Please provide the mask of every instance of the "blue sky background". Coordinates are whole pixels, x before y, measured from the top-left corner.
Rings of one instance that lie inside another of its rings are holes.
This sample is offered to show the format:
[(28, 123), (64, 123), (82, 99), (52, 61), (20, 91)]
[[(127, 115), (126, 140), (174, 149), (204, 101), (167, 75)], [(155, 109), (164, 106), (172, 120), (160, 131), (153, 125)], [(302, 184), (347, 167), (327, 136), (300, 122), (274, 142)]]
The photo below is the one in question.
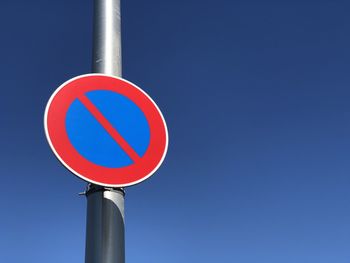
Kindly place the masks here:
[[(350, 259), (350, 161), (350, 73), (350, 27), (349, 4), (345, 1), (283, 1), (181, 0), (175, 1), (153, 0), (124, 0), (122, 5), (123, 27), (123, 76), (149, 93), (159, 105), (167, 121), (170, 135), (169, 151), (165, 162), (155, 176), (140, 185), (126, 189), (126, 242), (127, 262), (146, 262), (295, 263), (348, 263)], [(75, 0), (47, 1), (3, 0), (0, 4), (1, 95), (0, 100), (1, 123), (0, 172), (0, 252), (1, 262), (55, 262), (84, 262), (86, 199), (76, 194), (84, 190), (85, 183), (71, 174), (56, 160), (45, 139), (42, 122), (45, 105), (52, 92), (63, 82), (74, 76), (91, 72), (92, 1)]]

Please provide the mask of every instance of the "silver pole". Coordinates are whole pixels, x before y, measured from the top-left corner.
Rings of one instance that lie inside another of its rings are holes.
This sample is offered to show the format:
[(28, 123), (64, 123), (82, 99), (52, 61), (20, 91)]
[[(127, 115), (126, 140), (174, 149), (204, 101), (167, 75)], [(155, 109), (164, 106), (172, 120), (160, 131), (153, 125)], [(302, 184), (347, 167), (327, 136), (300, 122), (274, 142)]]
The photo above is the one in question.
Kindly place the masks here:
[(93, 57), (92, 70), (96, 73), (102, 73), (121, 77), (122, 73), (121, 56), (121, 31), (120, 0), (94, 0), (94, 24)]
[(124, 193), (122, 189), (109, 189), (93, 185), (89, 185), (88, 189), (86, 193), (87, 199), (87, 225), (86, 242), (85, 263), (125, 263), (124, 218)]
[[(94, 185), (89, 185), (86, 192), (87, 200), (87, 215), (85, 263), (125, 263), (125, 248), (124, 225), (124, 193), (123, 189), (115, 189), (102, 187)], [(94, 0), (94, 27), (93, 56), (92, 71), (95, 73), (102, 73), (121, 77), (122, 68), (121, 63), (121, 28), (120, 5), (120, 0)]]

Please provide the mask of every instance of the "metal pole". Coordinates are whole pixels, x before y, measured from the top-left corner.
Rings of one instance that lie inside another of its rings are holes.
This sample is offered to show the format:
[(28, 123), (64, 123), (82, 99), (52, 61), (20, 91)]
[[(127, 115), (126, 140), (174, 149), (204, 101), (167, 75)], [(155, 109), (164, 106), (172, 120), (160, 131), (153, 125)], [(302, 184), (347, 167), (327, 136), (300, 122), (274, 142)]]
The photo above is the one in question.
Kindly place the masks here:
[(94, 25), (93, 56), (92, 71), (96, 73), (102, 73), (121, 77), (122, 73), (121, 56), (121, 25), (120, 0), (94, 0)]
[[(125, 194), (123, 189), (115, 189), (102, 187), (89, 184), (86, 192), (87, 200), (87, 215), (85, 263), (125, 263), (124, 213), (124, 196)], [(95, 73), (102, 73), (121, 77), (122, 68), (121, 63), (121, 28), (120, 5), (120, 0), (94, 0), (94, 27), (93, 56), (92, 71)]]

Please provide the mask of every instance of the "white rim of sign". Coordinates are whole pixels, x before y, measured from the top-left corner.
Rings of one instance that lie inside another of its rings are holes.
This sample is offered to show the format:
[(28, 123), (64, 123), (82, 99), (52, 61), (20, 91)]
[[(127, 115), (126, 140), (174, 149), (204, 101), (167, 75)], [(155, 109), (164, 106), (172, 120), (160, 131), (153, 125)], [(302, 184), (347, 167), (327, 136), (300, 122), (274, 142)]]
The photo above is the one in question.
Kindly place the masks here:
[[(168, 147), (168, 130), (167, 125), (163, 116), (163, 115), (158, 106), (148, 94), (136, 85), (129, 81), (122, 78), (110, 75), (98, 73), (91, 73), (89, 74), (85, 74), (77, 76), (65, 82), (58, 87), (51, 96), (47, 104), (45, 109), (44, 120), (44, 126), (46, 138), (50, 146), (56, 157), (67, 169), (75, 175), (86, 181), (97, 185), (109, 187), (115, 187), (119, 188), (122, 187), (126, 187), (138, 184), (142, 182), (152, 176), (156, 172), (163, 162), (167, 153)], [(52, 101), (58, 92), (68, 84), (73, 81), (80, 78), (88, 76), (105, 76), (124, 81), (133, 86), (143, 93), (153, 104), (156, 108), (160, 115), (164, 124), (165, 128), (166, 141), (163, 155), (161, 159), (155, 168), (147, 175), (141, 179), (127, 184), (106, 184), (94, 181), (80, 174), (74, 170), (66, 163), (64, 161), (59, 155), (56, 151), (52, 143), (48, 132), (47, 121), (48, 111)]]

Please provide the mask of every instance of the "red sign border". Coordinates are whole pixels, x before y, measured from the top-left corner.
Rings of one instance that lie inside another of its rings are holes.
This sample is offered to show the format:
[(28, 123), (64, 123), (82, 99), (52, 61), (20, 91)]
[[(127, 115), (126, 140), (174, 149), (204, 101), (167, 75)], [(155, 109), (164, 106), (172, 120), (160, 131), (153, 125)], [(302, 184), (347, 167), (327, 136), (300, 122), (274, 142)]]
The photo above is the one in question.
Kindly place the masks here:
[[(168, 146), (168, 132), (166, 123), (162, 114), (155, 102), (151, 99), (149, 95), (136, 85), (124, 79), (110, 75), (93, 73), (95, 74), (86, 74), (75, 77), (67, 81), (57, 88), (50, 98), (45, 109), (44, 122), (45, 134), (51, 149), (62, 164), (75, 175), (91, 183), (108, 187), (124, 187), (138, 184), (153, 175), (163, 162), (167, 152)], [(65, 117), (68, 109), (73, 101), (80, 95), (93, 90), (111, 90), (127, 97), (135, 103), (144, 113), (149, 124), (151, 137), (149, 147), (139, 163), (120, 168), (109, 168), (98, 165), (84, 158), (73, 146), (70, 142), (65, 127)], [(72, 93), (70, 89), (75, 87), (80, 91)]]

